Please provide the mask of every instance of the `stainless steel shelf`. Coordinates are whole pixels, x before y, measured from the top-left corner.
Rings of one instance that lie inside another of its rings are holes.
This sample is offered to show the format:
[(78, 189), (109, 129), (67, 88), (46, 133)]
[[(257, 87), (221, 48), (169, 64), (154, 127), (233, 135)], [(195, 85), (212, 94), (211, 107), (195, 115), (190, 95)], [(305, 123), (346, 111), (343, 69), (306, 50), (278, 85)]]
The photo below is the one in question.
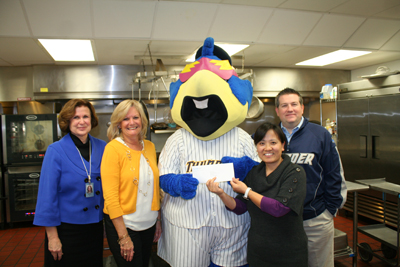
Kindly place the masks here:
[(387, 243), (395, 248), (397, 247), (397, 244), (396, 231), (393, 230), (385, 226), (385, 224), (376, 224), (372, 225), (362, 226), (358, 227), (358, 231), (380, 242), (384, 242)]
[(400, 194), (400, 185), (395, 184), (388, 182), (387, 183), (385, 178), (378, 178), (376, 179), (371, 179), (361, 180), (357, 180), (359, 183), (367, 185), (372, 189), (386, 193), (393, 195), (397, 195)]
[[(398, 198), (397, 214), (397, 218), (399, 218), (400, 208), (400, 185), (395, 184), (388, 182), (387, 183), (385, 178), (379, 178), (375, 179), (356, 180), (356, 182), (366, 185), (368, 185), (371, 189), (382, 192), (382, 197), (384, 202), (383, 211), (383, 224), (377, 224), (365, 226), (358, 226), (357, 231), (362, 233), (380, 242), (381, 242), (382, 246), (386, 245), (391, 252), (390, 254), (393, 255), (399, 254), (400, 236), (400, 231), (399, 220), (397, 220), (397, 225), (396, 230), (391, 229), (386, 226), (386, 213), (387, 211), (386, 194), (396, 195)], [(372, 258), (374, 256), (384, 261), (392, 266), (400, 266), (400, 256), (397, 255), (397, 259), (393, 260), (390, 258), (385, 258), (371, 250), (370, 247), (368, 250), (369, 245), (365, 244), (366, 247), (362, 248), (364, 250), (363, 252), (367, 255), (371, 255), (368, 257), (366, 256), (364, 260), (369, 262)], [(386, 257), (384, 249), (382, 249), (384, 256)], [(362, 245), (358, 245), (361, 249)]]

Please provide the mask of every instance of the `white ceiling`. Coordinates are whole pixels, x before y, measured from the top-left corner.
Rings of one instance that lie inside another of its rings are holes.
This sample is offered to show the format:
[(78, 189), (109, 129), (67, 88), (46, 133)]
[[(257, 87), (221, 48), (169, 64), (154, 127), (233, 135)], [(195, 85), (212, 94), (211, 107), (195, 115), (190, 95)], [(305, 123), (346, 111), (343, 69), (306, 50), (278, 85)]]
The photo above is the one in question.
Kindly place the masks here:
[(351, 49), (372, 50), (371, 54), (323, 67), (329, 69), (341, 69), (350, 70), (400, 59), (400, 0), (193, 0), (167, 1), (141, 0), (0, 0), (0, 66), (20, 66), (42, 64), (57, 64), (53, 60), (38, 42), (37, 38), (91, 39), (94, 47), (96, 61), (90, 64), (106, 65), (115, 64), (146, 65), (150, 64), (148, 46), (154, 60), (160, 57), (165, 65), (185, 65), (184, 57), (193, 53), (201, 46), (205, 38), (210, 36), (214, 38), (216, 43), (223, 42), (246, 44), (251, 45), (232, 60), (235, 67), (241, 67), (243, 62), (245, 67), (295, 67), (295, 63), (339, 49)]

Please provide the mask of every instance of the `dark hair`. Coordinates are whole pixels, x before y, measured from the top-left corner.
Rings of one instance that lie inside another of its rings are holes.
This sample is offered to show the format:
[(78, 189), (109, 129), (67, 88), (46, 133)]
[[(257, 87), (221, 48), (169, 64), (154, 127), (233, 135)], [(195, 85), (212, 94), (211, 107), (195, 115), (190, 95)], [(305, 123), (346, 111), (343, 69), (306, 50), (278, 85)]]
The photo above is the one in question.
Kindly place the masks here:
[(98, 118), (96, 115), (95, 110), (93, 106), (89, 101), (82, 99), (71, 99), (65, 104), (59, 114), (58, 118), (59, 126), (62, 132), (65, 133), (69, 133), (70, 131), (69, 127), (71, 119), (73, 118), (76, 112), (75, 108), (79, 107), (84, 106), (89, 108), (91, 115), (91, 129), (95, 128), (98, 124)]
[(286, 143), (286, 137), (281, 128), (278, 126), (269, 122), (265, 122), (267, 123), (264, 123), (258, 127), (254, 135), (254, 144), (257, 145), (264, 137), (269, 130), (272, 130), (277, 136), (283, 145), (283, 143)]
[(294, 89), (290, 88), (286, 88), (279, 92), (275, 99), (275, 105), (278, 109), (280, 102), (279, 104), (279, 100), (280, 96), (285, 95), (291, 94), (295, 94), (299, 96), (299, 99), (300, 105), (303, 105), (303, 101), (302, 97), (299, 92)]

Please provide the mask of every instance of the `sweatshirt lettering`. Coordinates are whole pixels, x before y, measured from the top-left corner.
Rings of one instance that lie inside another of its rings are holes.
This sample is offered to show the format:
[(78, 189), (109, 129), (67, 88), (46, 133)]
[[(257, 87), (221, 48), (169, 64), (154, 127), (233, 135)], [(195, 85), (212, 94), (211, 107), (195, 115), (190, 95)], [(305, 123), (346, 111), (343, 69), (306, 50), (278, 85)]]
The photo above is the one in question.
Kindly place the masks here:
[(288, 153), (285, 155), (287, 155), (291, 158), (291, 162), (295, 164), (305, 164), (312, 165), (312, 160), (314, 159), (315, 155), (312, 153)]

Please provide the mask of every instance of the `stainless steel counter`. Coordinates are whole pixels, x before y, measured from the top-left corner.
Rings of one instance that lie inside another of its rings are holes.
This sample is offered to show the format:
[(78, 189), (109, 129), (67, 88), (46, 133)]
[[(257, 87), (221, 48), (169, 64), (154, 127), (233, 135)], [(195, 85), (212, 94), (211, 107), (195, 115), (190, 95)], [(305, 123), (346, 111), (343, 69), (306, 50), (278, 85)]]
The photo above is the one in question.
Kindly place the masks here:
[(356, 180), (356, 182), (369, 186), (372, 189), (390, 194), (395, 195), (396, 195), (400, 194), (400, 185), (388, 182), (387, 183), (385, 178), (378, 178), (376, 179)]

